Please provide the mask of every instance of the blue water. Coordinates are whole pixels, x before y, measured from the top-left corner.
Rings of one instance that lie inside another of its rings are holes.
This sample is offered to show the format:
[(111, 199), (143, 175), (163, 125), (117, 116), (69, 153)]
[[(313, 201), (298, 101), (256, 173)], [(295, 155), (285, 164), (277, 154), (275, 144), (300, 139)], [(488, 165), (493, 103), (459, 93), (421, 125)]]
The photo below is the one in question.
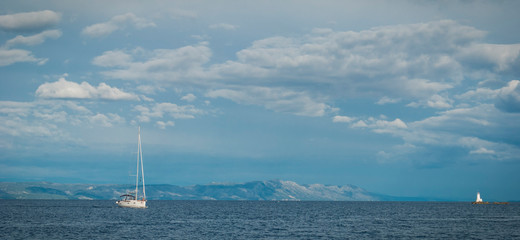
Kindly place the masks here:
[(411, 239), (520, 239), (520, 203), (513, 203), (506, 205), (473, 205), (468, 203), (412, 202), (280, 202), (258, 201), (148, 201), (148, 209), (130, 209), (117, 207), (113, 201), (49, 200), (0, 200), (0, 239), (386, 239), (390, 238)]

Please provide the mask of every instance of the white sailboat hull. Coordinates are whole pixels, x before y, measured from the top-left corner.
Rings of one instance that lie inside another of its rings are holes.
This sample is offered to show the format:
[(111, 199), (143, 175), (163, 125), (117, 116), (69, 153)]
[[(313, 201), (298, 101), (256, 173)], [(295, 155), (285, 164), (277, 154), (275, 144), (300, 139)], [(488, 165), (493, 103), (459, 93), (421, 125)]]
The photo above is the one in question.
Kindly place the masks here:
[(146, 208), (146, 200), (120, 200), (115, 202), (117, 203), (116, 204), (121, 207), (136, 208)]

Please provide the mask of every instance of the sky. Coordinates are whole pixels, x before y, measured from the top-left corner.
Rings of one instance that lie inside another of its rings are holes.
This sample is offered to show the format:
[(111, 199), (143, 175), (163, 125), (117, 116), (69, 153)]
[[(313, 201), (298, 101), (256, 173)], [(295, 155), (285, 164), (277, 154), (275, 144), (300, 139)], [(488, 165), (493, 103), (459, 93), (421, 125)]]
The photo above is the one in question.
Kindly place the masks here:
[(146, 183), (185, 185), (278, 179), (295, 181), (302, 184), (356, 185), (372, 192), (396, 196), (432, 197), (451, 200), (472, 201), (479, 190), (484, 200), (520, 200), (520, 34), (519, 1), (215, 1), (7, 1), (0, 2), (0, 181), (40, 181), (107, 184), (133, 182), (137, 149), (137, 130), (140, 125)]

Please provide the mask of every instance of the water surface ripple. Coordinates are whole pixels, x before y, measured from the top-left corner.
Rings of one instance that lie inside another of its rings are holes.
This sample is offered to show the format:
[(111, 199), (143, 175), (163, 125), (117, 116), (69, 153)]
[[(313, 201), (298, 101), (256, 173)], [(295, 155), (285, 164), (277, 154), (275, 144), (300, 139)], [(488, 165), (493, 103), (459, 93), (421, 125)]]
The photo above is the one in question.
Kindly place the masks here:
[(411, 239), (520, 239), (520, 203), (513, 203), (506, 205), (473, 205), (469, 203), (439, 202), (298, 202), (254, 201), (148, 201), (148, 209), (130, 209), (117, 207), (113, 201), (53, 200), (0, 200), (0, 239), (386, 239), (390, 238)]

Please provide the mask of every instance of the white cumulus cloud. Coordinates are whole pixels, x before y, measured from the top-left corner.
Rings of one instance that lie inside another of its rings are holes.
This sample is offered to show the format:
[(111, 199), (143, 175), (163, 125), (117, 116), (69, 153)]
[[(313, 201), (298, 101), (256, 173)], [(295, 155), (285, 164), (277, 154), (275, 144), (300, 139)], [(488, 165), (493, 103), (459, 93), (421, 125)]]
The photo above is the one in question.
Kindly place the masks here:
[(36, 96), (44, 98), (73, 99), (94, 99), (117, 100), (140, 100), (135, 94), (125, 92), (117, 88), (109, 86), (105, 83), (100, 83), (97, 87), (93, 86), (86, 82), (83, 82), (80, 84), (74, 82), (68, 81), (64, 78), (60, 78), (58, 81), (50, 83), (45, 83), (39, 86), (36, 92)]

